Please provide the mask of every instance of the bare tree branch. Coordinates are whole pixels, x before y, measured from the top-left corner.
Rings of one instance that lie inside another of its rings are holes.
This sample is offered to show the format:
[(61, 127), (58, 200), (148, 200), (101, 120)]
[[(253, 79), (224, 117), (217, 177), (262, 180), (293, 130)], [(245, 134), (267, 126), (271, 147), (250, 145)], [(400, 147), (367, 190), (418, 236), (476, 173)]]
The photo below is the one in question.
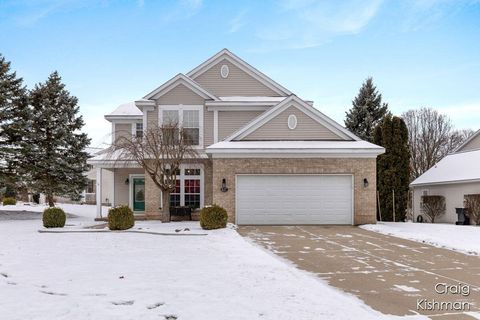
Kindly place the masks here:
[(473, 134), (473, 131), (469, 130), (454, 131), (451, 121), (448, 117), (439, 113), (435, 110), (428, 108), (424, 108), (416, 110), (409, 110), (401, 115), (404, 120), (409, 131), (409, 143), (411, 158), (411, 182), (432, 167), (445, 156), (458, 148), (469, 135)]
[(179, 127), (177, 123), (169, 123), (161, 126), (150, 125), (144, 132), (142, 136), (121, 135), (113, 144), (110, 150), (110, 155), (114, 158), (116, 163), (135, 162), (145, 170), (145, 174), (149, 176), (157, 187), (163, 192), (163, 218), (170, 221), (169, 207), (170, 201), (170, 193), (174, 192), (176, 187), (177, 175), (180, 169), (180, 165), (187, 159), (190, 161), (194, 161), (198, 158), (198, 154), (192, 144), (192, 139), (183, 128)]

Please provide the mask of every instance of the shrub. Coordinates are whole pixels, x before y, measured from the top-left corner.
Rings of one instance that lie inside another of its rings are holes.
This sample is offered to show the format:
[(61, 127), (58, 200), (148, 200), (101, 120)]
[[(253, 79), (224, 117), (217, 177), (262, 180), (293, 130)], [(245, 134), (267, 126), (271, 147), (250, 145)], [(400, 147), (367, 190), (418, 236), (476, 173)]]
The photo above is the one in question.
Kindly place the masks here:
[(444, 196), (432, 195), (424, 195), (426, 196), (422, 196), (422, 203), (421, 207), (424, 214), (430, 219), (431, 223), (435, 223), (435, 218), (445, 213), (446, 209), (445, 197)]
[(16, 205), (16, 199), (11, 197), (5, 197), (3, 200), (3, 204), (4, 206), (9, 205)]
[(472, 222), (477, 225), (480, 225), (480, 194), (470, 194), (464, 196), (465, 202), (465, 206), (466, 212)]
[(214, 204), (215, 205), (205, 207), (201, 210), (200, 217), (200, 224), (203, 229), (209, 230), (214, 229), (225, 228), (226, 226), (228, 217), (227, 212), (224, 208)]
[(38, 193), (36, 193), (32, 195), (33, 202), (37, 204), (41, 203), (40, 202), (40, 194)]
[(110, 230), (126, 230), (132, 228), (134, 225), (134, 215), (132, 210), (127, 206), (121, 206), (110, 209), (108, 215), (108, 226)]
[(49, 228), (61, 228), (65, 226), (66, 219), (66, 215), (64, 211), (60, 208), (52, 207), (53, 208), (48, 208), (44, 210), (43, 215), (43, 223), (44, 227)]

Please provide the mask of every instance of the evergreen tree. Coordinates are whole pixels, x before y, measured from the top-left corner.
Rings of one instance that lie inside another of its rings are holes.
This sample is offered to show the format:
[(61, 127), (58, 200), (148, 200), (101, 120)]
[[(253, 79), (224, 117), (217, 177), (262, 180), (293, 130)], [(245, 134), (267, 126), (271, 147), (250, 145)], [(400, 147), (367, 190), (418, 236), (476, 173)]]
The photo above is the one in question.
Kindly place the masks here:
[(32, 188), (37, 191), (45, 194), (49, 206), (54, 206), (54, 195), (77, 198), (86, 186), (85, 172), (89, 170), (87, 163), (88, 155), (85, 150), (90, 141), (85, 133), (79, 133), (84, 124), (82, 117), (77, 115), (79, 108), (77, 104), (77, 98), (71, 95), (65, 88), (58, 73), (54, 71), (44, 83), (37, 84), (30, 94), (30, 102), (32, 109), (31, 131), (24, 146), (25, 159)]
[[(410, 167), (410, 155), (408, 143), (408, 130), (405, 123), (402, 118), (389, 115), (374, 129), (374, 143), (383, 146), (386, 151), (377, 158), (377, 185), (379, 193), (382, 220), (393, 221), (393, 204), (395, 201), (395, 221), (404, 221), (406, 214), (408, 198)], [(395, 197), (393, 202), (393, 192)]]
[(373, 141), (373, 130), (389, 112), (388, 111), (388, 103), (382, 103), (382, 95), (377, 90), (373, 83), (373, 80), (370, 76), (362, 85), (358, 94), (352, 102), (352, 107), (346, 114), (345, 127), (362, 139), (371, 142)]
[(22, 140), (27, 130), (29, 114), (26, 89), (23, 85), (23, 80), (17, 77), (15, 72), (10, 71), (10, 63), (0, 53), (0, 187), (5, 186), (11, 193), (15, 194), (15, 184), (19, 178), (18, 176), (21, 171), (19, 162), (22, 156), (21, 151), (21, 146)]

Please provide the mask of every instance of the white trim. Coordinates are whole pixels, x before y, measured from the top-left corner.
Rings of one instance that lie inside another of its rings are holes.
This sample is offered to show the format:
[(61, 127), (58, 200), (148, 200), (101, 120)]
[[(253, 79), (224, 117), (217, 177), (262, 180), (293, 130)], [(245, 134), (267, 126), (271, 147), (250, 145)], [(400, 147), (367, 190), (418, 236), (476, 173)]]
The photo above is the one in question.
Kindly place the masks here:
[(143, 132), (145, 133), (147, 129), (148, 117), (148, 110), (144, 109), (143, 110), (143, 121), (142, 119), (143, 125)]
[(206, 100), (205, 105), (210, 108), (221, 107), (249, 107), (247, 106), (254, 107), (270, 107), (276, 105), (282, 101), (272, 101), (268, 102), (262, 101), (207, 101)]
[[(189, 164), (180, 164), (180, 175), (177, 176), (178, 179), (180, 179), (180, 205), (183, 206), (185, 205), (185, 199), (184, 180), (190, 178), (195, 179), (199, 178), (200, 182), (200, 209), (204, 207), (204, 196), (206, 187), (204, 183), (205, 180), (204, 175), (204, 165), (200, 163), (200, 164), (193, 163)], [(200, 175), (185, 175), (185, 169), (200, 169)], [(163, 193), (160, 189), (160, 209), (163, 210)]]
[(186, 74), (189, 77), (193, 80), (205, 72), (222, 59), (226, 60), (234, 65), (260, 82), (267, 87), (271, 89), (277, 93), (281, 95), (288, 95), (292, 94), (289, 90), (279, 84), (252, 66), (228, 50), (224, 49), (219, 52), (192, 70)]
[(112, 122), (118, 122), (125, 121), (125, 122), (141, 120), (142, 119), (142, 115), (105, 115), (104, 117), (107, 121)]
[(112, 132), (111, 134), (112, 138), (111, 143), (114, 144), (115, 142), (115, 133), (116, 131), (115, 126), (115, 122), (111, 122), (112, 126)]
[[(133, 202), (133, 178), (143, 178), (145, 181), (145, 174), (129, 174), (129, 206), (134, 213), (137, 214), (142, 214), (146, 211), (134, 211)], [(145, 189), (146, 191), (146, 187), (145, 185)], [(146, 206), (146, 202), (145, 200), (145, 204)]]
[(214, 129), (213, 133), (214, 137), (213, 136), (214, 143), (217, 143), (218, 141), (218, 110), (214, 110), (214, 126), (213, 130)]
[(293, 95), (282, 101), (272, 108), (259, 116), (245, 126), (228, 137), (225, 141), (240, 140), (252, 133), (259, 128), (285, 110), (290, 107), (295, 107), (318, 122), (337, 135), (346, 140), (354, 140), (358, 141), (362, 140), (322, 113), (296, 96)]
[(375, 159), (377, 156), (377, 154), (369, 153), (337, 153), (307, 152), (303, 153), (299, 152), (295, 153), (282, 151), (284, 152), (272, 153), (261, 153), (249, 152), (227, 153), (212, 154), (212, 158), (271, 158), (370, 158)]
[(298, 123), (298, 119), (297, 118), (294, 114), (290, 114), (287, 119), (287, 125), (290, 130), (292, 130), (296, 129)]
[(351, 194), (352, 198), (351, 209), (351, 225), (355, 225), (355, 206), (354, 208), (355, 200), (355, 193), (354, 186), (355, 182), (353, 173), (327, 173), (315, 174), (301, 173), (297, 174), (285, 173), (286, 174), (280, 173), (256, 174), (242, 173), (244, 174), (235, 174), (235, 196), (234, 194), (235, 200), (235, 224), (238, 225), (238, 213), (237, 215), (238, 201), (237, 193), (238, 187), (238, 181), (237, 177), (240, 176), (351, 176)]
[(207, 111), (265, 111), (271, 108), (271, 106), (260, 106), (256, 105), (240, 106), (224, 105), (226, 106), (209, 106), (207, 107)]
[(199, 111), (199, 145), (192, 146), (196, 149), (203, 149), (204, 145), (204, 109), (203, 105), (188, 105), (181, 104), (177, 105), (159, 105), (158, 118), (158, 122), (160, 126), (163, 124), (163, 110), (175, 110), (179, 111), (179, 126), (182, 127), (183, 125), (183, 111), (188, 110), (192, 110)]
[(454, 153), (457, 153), (464, 147), (474, 139), (478, 136), (480, 135), (480, 129), (479, 129), (471, 136), (465, 141), (456, 149), (455, 149)]
[(218, 98), (203, 88), (197, 83), (188, 77), (182, 74), (179, 74), (174, 77), (166, 82), (162, 85), (151, 92), (144, 97), (144, 99), (157, 99), (161, 96), (165, 94), (173, 89), (177, 86), (181, 84), (187, 87), (195, 93), (205, 99), (209, 99), (218, 100)]
[(97, 167), (96, 172), (96, 217), (98, 218), (102, 218), (102, 169), (101, 167)]
[(411, 188), (415, 188), (428, 186), (433, 185), (441, 185), (458, 184), (471, 183), (475, 183), (480, 182), (480, 179), (464, 179), (464, 180), (444, 181), (433, 182), (419, 183), (416, 184), (412, 183), (410, 185)]

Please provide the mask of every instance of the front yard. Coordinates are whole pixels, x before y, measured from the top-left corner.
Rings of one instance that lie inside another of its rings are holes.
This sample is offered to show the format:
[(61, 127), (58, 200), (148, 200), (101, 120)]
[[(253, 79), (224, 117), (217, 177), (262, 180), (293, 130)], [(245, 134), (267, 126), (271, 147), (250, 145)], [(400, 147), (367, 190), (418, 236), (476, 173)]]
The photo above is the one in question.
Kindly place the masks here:
[[(0, 250), (0, 312), (2, 319), (220, 319), (372, 319), (390, 318), (373, 310), (353, 296), (331, 287), (311, 274), (301, 271), (270, 253), (246, 241), (232, 228), (208, 232), (206, 236), (164, 236), (152, 234), (126, 233), (39, 233), (37, 229), (42, 229), (40, 219), (30, 220), (0, 220), (1, 245)], [(202, 233), (197, 222), (163, 224), (157, 221), (137, 222), (135, 230), (175, 233), (175, 229), (191, 229), (180, 233)], [(78, 216), (67, 220), (66, 229), (78, 229), (93, 223), (94, 207), (63, 205), (65, 211)], [(41, 206), (30, 210), (41, 211)]]

